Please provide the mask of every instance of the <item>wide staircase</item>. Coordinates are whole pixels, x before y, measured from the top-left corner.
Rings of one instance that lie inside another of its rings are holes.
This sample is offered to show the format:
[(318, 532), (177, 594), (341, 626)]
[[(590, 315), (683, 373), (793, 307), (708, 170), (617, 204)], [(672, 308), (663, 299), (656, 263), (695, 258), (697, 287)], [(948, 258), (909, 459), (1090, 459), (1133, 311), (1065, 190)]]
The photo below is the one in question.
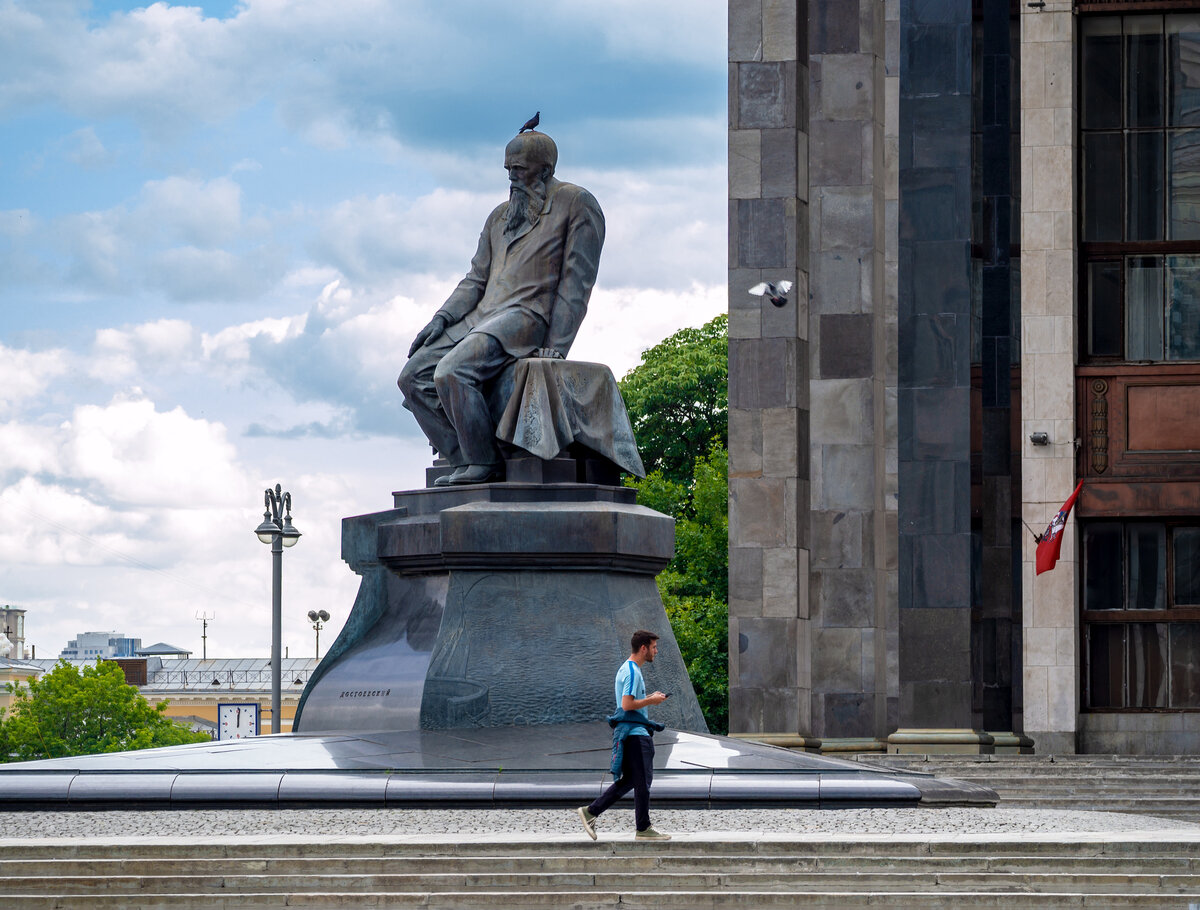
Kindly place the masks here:
[(863, 763), (890, 768), (914, 770), (986, 785), (998, 792), (1001, 808), (1083, 809), (1134, 813), (1200, 823), (1200, 756), (1141, 756), (1083, 755), (1046, 756), (1018, 755), (874, 755), (856, 756)]
[(1200, 843), (1179, 839), (1054, 842), (925, 841), (915, 837), (864, 839), (848, 842), (678, 840), (659, 844), (637, 844), (629, 841), (445, 844), (322, 841), (316, 836), (306, 843), (250, 843), (243, 840), (125, 845), (78, 842), (8, 844), (0, 856), (0, 905), (8, 910), (130, 908), (324, 908), (365, 907), (497, 910), (558, 907), (693, 910), (708, 908), (842, 908), (1200, 907)]

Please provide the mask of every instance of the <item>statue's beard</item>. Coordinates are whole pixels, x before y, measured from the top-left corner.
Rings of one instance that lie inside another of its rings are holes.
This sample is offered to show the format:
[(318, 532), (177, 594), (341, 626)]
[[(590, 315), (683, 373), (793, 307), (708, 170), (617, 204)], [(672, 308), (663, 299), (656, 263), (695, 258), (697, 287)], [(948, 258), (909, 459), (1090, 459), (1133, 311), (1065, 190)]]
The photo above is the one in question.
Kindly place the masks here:
[(527, 188), (523, 185), (515, 185), (511, 187), (505, 227), (506, 233), (516, 233), (530, 221), (531, 214), (535, 217), (541, 212), (546, 196), (546, 184), (539, 179), (532, 188)]

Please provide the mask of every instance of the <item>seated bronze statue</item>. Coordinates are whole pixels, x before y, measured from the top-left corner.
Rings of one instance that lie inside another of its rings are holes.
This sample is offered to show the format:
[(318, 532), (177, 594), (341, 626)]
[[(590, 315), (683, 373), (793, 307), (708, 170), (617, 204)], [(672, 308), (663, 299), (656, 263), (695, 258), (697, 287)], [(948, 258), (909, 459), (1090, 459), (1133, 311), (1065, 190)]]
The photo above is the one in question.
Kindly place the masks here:
[(492, 382), (519, 359), (533, 357), (562, 359), (567, 354), (581, 324), (596, 277), (604, 235), (604, 216), (597, 202), (587, 190), (554, 178), (558, 150), (549, 135), (529, 130), (518, 134), (506, 147), (504, 164), (510, 179), (510, 199), (493, 210), (486, 221), (468, 273), (413, 342), (398, 382), (409, 408), (432, 445), (455, 470), (437, 479), (437, 485), (480, 483), (499, 478), (503, 461), (496, 440), (496, 421), (488, 400)]

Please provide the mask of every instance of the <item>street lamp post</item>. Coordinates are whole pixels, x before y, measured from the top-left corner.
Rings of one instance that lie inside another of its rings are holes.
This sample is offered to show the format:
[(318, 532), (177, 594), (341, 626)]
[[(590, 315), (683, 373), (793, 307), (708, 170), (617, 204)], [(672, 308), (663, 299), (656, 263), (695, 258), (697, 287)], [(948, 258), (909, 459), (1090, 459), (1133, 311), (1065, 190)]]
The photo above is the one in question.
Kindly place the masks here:
[(274, 489), (267, 488), (264, 493), (265, 508), (263, 522), (254, 530), (260, 541), (271, 545), (272, 559), (272, 641), (271, 662), (272, 684), (272, 734), (280, 734), (281, 702), (281, 675), (282, 604), (281, 597), (282, 567), (282, 548), (294, 546), (302, 534), (292, 525), (290, 492), (283, 492), (278, 483)]
[(330, 618), (330, 614), (324, 610), (318, 611), (309, 611), (307, 615), (309, 620), (313, 625), (316, 636), (315, 656), (319, 661), (319, 634), (324, 625)]

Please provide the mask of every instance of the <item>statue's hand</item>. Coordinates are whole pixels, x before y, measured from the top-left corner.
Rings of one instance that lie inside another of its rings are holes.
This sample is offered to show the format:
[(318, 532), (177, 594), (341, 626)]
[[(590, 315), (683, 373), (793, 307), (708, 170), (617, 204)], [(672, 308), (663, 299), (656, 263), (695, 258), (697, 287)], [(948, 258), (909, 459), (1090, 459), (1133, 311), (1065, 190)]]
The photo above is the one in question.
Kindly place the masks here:
[(546, 359), (565, 359), (563, 354), (558, 350), (554, 348), (538, 348), (535, 352), (535, 357)]
[(447, 324), (445, 319), (441, 314), (437, 314), (418, 334), (410, 347), (408, 354), (409, 359), (421, 347), (439, 337), (445, 330)]

